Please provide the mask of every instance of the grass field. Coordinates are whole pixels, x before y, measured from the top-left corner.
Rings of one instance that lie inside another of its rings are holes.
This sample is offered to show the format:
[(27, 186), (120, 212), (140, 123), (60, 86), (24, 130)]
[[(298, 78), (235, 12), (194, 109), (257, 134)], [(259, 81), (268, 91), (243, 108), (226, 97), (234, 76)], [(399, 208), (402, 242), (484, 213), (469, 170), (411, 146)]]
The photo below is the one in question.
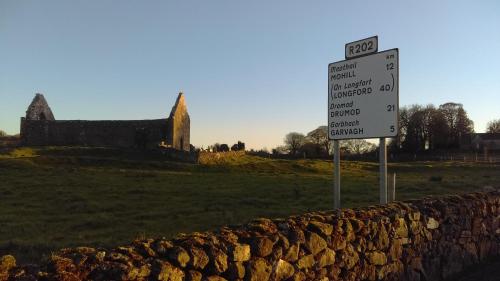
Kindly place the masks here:
[[(125, 151), (105, 149), (71, 148), (50, 148), (38, 149), (22, 148), (0, 151), (0, 255), (12, 253), (22, 262), (36, 261), (54, 250), (64, 247), (77, 246), (110, 247), (130, 242), (133, 238), (156, 236), (172, 237), (178, 233), (209, 230), (223, 225), (243, 223), (255, 217), (283, 217), (310, 211), (331, 209), (333, 200), (332, 183), (332, 162), (323, 160), (277, 160), (245, 155), (199, 165), (168, 162), (153, 154), (145, 155), (137, 151)], [(477, 164), (454, 162), (414, 162), (389, 164), (389, 172), (397, 172), (397, 199), (401, 200), (432, 195), (477, 191), (486, 186), (498, 188), (500, 177), (500, 166), (493, 164)], [(376, 204), (378, 200), (378, 167), (376, 163), (343, 161), (342, 166), (342, 204), (346, 207), (355, 207)]]

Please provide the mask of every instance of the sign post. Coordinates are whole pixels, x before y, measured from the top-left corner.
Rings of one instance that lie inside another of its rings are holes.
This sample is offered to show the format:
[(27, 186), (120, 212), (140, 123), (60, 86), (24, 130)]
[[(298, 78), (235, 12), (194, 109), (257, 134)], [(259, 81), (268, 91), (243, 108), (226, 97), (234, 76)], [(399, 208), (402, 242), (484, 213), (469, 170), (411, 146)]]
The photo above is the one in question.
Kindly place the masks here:
[(345, 49), (346, 60), (329, 64), (328, 69), (328, 131), (329, 139), (334, 140), (334, 208), (340, 208), (340, 157), (339, 140), (376, 138), (380, 138), (380, 204), (387, 204), (387, 162), (386, 137), (395, 137), (398, 133), (399, 105), (399, 49), (394, 49), (378, 52), (378, 38), (376, 36), (346, 44)]
[(340, 147), (339, 140), (334, 140), (334, 192), (334, 209), (338, 209), (341, 207), (340, 204)]
[(384, 137), (379, 139), (379, 158), (380, 162), (379, 165), (380, 173), (379, 178), (380, 176), (379, 182), (380, 180), (380, 204), (387, 204), (388, 200), (387, 199), (387, 163), (386, 142), (386, 138)]

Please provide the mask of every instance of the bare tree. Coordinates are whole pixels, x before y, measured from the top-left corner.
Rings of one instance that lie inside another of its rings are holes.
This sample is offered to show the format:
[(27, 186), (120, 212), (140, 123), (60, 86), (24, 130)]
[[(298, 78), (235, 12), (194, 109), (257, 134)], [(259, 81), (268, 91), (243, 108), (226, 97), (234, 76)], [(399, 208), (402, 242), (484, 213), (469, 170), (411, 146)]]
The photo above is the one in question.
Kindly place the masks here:
[(367, 141), (363, 139), (349, 139), (351, 140), (347, 140), (341, 141), (340, 145), (347, 153), (352, 154), (359, 155), (365, 153), (370, 152), (376, 149), (376, 145)]
[(282, 146), (277, 146), (276, 148), (272, 149), (272, 154), (278, 155), (281, 154), (286, 154), (288, 152), (288, 148), (284, 145)]
[[(312, 131), (307, 134), (306, 139), (307, 139), (313, 143), (319, 148), (324, 151), (328, 154), (330, 150), (331, 143), (328, 137), (328, 127), (326, 126), (321, 126), (316, 129)], [(318, 154), (321, 154), (321, 151), (317, 151)]]
[(285, 137), (284, 142), (286, 146), (290, 152), (290, 154), (295, 155), (299, 149), (305, 141), (305, 137), (303, 134), (295, 132), (290, 132), (292, 133), (288, 133)]
[(496, 119), (496, 120), (489, 121), (487, 125), (487, 133), (500, 133), (500, 119)]
[(8, 136), (7, 135), (7, 133), (5, 131), (1, 130), (0, 131), (0, 137)]

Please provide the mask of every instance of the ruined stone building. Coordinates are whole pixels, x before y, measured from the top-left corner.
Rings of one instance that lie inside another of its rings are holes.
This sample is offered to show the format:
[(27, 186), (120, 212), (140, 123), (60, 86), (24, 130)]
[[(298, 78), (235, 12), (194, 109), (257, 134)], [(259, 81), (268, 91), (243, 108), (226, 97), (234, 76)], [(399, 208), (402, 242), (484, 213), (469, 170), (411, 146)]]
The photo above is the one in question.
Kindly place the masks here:
[(77, 120), (56, 120), (46, 100), (42, 94), (36, 94), (26, 112), (26, 116), (21, 118), (21, 140), (24, 145), (40, 146), (47, 145), (69, 145), (121, 147), (153, 147), (163, 143), (172, 148), (186, 151), (190, 151), (190, 119), (183, 93), (180, 92), (168, 118), (149, 120), (101, 120), (97, 121)]

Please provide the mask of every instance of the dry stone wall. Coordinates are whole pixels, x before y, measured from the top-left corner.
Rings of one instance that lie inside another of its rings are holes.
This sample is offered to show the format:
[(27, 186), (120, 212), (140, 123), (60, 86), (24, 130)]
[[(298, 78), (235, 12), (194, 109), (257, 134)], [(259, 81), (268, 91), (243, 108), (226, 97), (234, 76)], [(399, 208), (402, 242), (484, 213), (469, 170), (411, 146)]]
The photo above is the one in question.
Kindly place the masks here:
[(499, 226), (500, 192), (487, 192), (393, 203), (385, 206), (377, 206), (360, 209), (346, 209), (339, 211), (311, 213), (284, 219), (257, 219), (243, 226), (225, 227), (213, 233), (195, 233), (180, 236), (172, 240), (162, 239), (137, 240), (130, 245), (115, 248), (111, 250), (88, 248), (65, 249), (53, 255), (45, 266), (14, 266), (11, 256), (2, 258), (8, 266), (0, 268), (0, 280), (83, 280), (157, 280), (186, 281), (203, 280), (212, 281), (235, 280), (261, 281), (272, 280), (441, 280), (452, 277), (470, 266), (500, 256), (500, 231)]

